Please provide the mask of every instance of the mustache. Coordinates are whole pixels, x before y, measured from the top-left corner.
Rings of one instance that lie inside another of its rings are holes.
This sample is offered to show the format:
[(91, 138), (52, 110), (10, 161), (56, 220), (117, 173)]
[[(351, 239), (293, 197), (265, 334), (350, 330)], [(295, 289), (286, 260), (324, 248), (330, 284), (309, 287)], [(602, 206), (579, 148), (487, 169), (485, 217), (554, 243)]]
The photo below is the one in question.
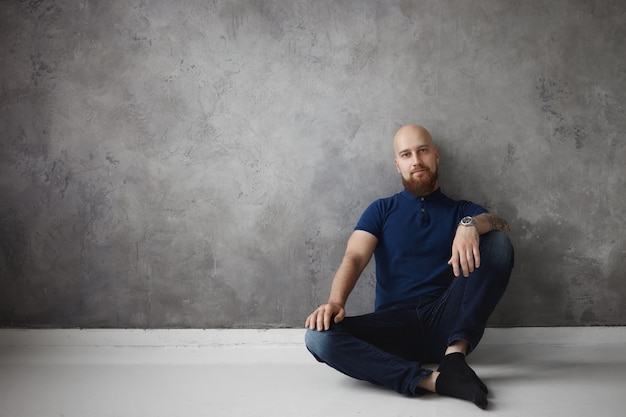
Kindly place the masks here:
[(414, 169), (410, 171), (411, 174), (416, 172), (419, 171), (425, 171), (423, 170), (430, 172), (430, 168), (426, 166), (420, 165)]

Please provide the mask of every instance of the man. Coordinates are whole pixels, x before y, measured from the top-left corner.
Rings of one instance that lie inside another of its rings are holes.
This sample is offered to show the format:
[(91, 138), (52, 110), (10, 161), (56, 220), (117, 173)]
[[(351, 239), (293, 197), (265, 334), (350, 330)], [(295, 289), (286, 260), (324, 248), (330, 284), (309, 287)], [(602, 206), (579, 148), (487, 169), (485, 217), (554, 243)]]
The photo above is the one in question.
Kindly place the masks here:
[[(363, 214), (348, 241), (344, 258), (334, 277), (328, 302), (318, 307), (306, 320), (306, 346), (316, 359), (352, 377), (388, 387), (401, 393), (416, 394), (427, 391), (471, 401), (484, 410), (487, 405), (487, 387), (467, 364), (465, 357), (475, 349), (481, 338), (488, 319), (506, 289), (513, 264), (513, 249), (507, 235), (510, 227), (502, 218), (469, 201), (454, 201), (445, 196), (438, 187), (437, 172), (440, 157), (429, 132), (420, 125), (408, 125), (401, 128), (394, 137), (395, 164), (405, 189), (396, 195), (372, 203)], [(345, 306), (348, 297), (373, 254), (376, 260), (376, 289), (375, 312), (362, 316), (346, 317)], [(424, 369), (421, 363), (441, 363), (436, 371)]]

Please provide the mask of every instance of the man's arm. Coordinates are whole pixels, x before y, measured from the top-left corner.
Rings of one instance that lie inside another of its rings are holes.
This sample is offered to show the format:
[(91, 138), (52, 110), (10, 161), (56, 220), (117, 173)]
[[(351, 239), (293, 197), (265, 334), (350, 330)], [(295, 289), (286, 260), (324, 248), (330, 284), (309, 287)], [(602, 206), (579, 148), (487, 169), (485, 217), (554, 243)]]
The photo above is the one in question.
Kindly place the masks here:
[(507, 222), (496, 214), (492, 213), (484, 213), (473, 217), (477, 224), (476, 228), (479, 234), (484, 234), (493, 231), (499, 231), (505, 233), (510, 233), (510, 228)]
[(510, 227), (506, 221), (494, 213), (484, 213), (473, 217), (476, 223), (476, 227), (468, 226), (458, 226), (454, 239), (452, 247), (452, 254), (448, 264), (452, 266), (454, 275), (458, 277), (462, 273), (465, 278), (476, 268), (480, 267), (479, 235), (494, 231), (499, 231), (505, 233), (510, 233)]
[(345, 305), (349, 295), (356, 284), (364, 268), (366, 267), (372, 256), (377, 243), (377, 238), (373, 235), (367, 232), (360, 230), (355, 230), (348, 241), (346, 251), (343, 260), (334, 277), (331, 287), (330, 295), (327, 303), (320, 306), (306, 318), (305, 326), (313, 330), (317, 329), (321, 331), (330, 329), (331, 320), (334, 316), (334, 322), (339, 323), (345, 316)]

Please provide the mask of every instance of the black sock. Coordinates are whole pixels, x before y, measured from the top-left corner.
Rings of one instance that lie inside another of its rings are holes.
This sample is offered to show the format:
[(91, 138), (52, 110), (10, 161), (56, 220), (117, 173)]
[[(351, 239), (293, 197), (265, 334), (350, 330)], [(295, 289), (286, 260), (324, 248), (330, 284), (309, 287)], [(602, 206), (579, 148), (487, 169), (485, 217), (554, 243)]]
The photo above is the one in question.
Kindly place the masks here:
[(471, 380), (463, 375), (452, 372), (445, 373), (441, 372), (437, 378), (436, 383), (436, 390), (437, 394), (466, 400), (472, 402), (482, 409), (487, 408), (487, 398), (485, 393)]
[(479, 386), (480, 389), (486, 394), (489, 392), (486, 386), (483, 382), (469, 366), (465, 360), (465, 355), (459, 352), (455, 352), (445, 356), (440, 365), (437, 371), (442, 372), (452, 372), (460, 374), (469, 379)]

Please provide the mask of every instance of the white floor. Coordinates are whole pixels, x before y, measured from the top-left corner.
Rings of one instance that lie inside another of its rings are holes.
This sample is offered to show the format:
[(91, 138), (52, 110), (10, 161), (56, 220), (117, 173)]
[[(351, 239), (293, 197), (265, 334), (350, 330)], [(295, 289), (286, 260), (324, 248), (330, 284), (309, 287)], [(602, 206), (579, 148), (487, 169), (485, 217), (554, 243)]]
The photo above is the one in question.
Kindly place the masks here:
[(238, 417), (258, 416), (295, 417), (318, 416), (467, 416), (491, 414), (501, 416), (626, 416), (626, 327), (612, 328), (558, 328), (488, 329), (482, 343), (468, 361), (490, 388), (488, 411), (484, 411), (467, 402), (433, 395), (411, 398), (363, 382), (350, 379), (315, 361), (302, 345), (304, 330), (22, 330), (0, 329), (0, 417), (9, 417), (185, 416)]

